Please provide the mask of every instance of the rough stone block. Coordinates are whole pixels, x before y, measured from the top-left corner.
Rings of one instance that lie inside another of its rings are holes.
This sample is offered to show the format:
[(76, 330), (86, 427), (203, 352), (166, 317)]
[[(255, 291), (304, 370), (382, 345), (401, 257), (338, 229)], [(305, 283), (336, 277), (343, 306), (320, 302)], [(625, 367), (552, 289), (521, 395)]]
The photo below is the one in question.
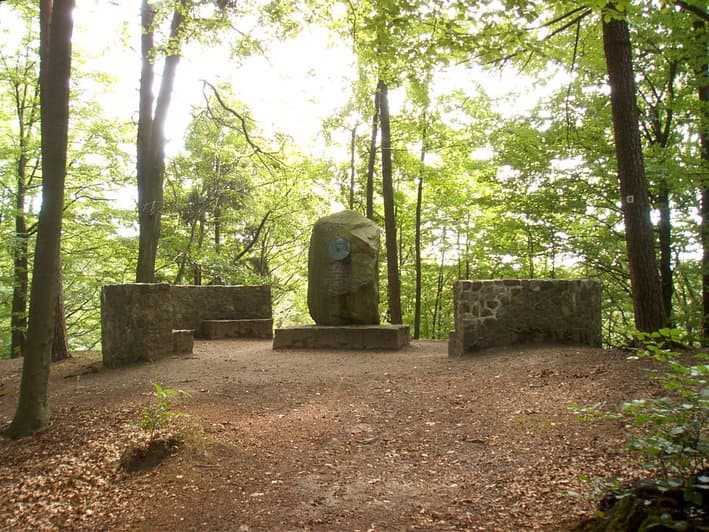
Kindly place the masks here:
[(371, 220), (354, 211), (343, 211), (320, 219), (314, 225), (310, 241), (308, 261), (308, 306), (312, 319), (319, 325), (379, 324), (378, 266), (378, 257), (380, 241), (380, 230)]
[(191, 329), (172, 330), (173, 342), (173, 354), (191, 354), (193, 351), (194, 341), (193, 330)]

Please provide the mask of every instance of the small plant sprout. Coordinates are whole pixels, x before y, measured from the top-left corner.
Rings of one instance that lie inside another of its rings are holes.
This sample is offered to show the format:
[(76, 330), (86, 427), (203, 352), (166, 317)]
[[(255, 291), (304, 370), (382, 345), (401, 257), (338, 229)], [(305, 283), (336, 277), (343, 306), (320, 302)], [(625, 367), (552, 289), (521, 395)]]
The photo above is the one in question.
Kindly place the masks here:
[(157, 431), (166, 425), (175, 417), (182, 415), (182, 413), (171, 411), (171, 401), (178, 396), (187, 395), (184, 391), (180, 390), (165, 388), (156, 383), (153, 383), (153, 395), (155, 400), (153, 404), (141, 411), (141, 420), (140, 424), (143, 429), (149, 433), (151, 441), (155, 436)]

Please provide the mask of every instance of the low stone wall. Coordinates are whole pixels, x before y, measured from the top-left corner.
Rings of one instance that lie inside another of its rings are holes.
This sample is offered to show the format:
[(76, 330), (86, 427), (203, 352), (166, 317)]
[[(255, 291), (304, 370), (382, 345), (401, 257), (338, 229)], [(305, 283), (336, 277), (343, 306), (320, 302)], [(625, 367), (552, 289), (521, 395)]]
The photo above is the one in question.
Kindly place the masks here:
[(463, 280), (456, 283), (454, 287), (455, 331), (451, 332), (449, 343), (449, 356), (461, 356), (487, 347), (531, 343), (575, 344), (601, 346), (601, 328), (600, 281), (591, 280)]
[(201, 335), (203, 321), (210, 319), (238, 320), (243, 319), (270, 319), (272, 315), (269, 286), (173, 286), (166, 284), (137, 284), (105, 285), (102, 289), (101, 308), (103, 364), (107, 367), (117, 367), (140, 361), (151, 361), (161, 357), (190, 351), (192, 334)]

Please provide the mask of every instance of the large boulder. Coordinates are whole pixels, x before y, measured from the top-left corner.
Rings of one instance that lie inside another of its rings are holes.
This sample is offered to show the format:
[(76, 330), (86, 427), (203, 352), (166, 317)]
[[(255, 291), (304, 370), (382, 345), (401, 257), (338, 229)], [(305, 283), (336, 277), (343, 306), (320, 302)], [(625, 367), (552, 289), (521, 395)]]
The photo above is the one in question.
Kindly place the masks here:
[(371, 325), (379, 323), (378, 266), (378, 257), (380, 238), (380, 230), (373, 222), (355, 211), (343, 211), (323, 218), (315, 223), (311, 237), (309, 252), (308, 306), (311, 316), (318, 325)]

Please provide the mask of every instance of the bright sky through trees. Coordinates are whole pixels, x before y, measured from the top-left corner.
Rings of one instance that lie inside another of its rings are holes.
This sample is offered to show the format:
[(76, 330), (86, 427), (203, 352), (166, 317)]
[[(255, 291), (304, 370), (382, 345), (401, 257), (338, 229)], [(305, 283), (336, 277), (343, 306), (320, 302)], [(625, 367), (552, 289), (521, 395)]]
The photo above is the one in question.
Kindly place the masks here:
[[(171, 111), (168, 118), (168, 155), (174, 155), (182, 145), (182, 136), (189, 121), (191, 107), (202, 103), (202, 79), (211, 83), (228, 82), (237, 96), (252, 112), (252, 116), (264, 131), (287, 133), (306, 152), (316, 156), (325, 154), (326, 147), (321, 132), (323, 120), (346, 105), (356, 73), (356, 66), (350, 43), (341, 42), (336, 35), (321, 27), (310, 26), (303, 32), (287, 40), (272, 43), (264, 55), (255, 55), (239, 60), (231, 59), (226, 45), (213, 46), (191, 43), (186, 47), (179, 66)], [(103, 96), (105, 110), (118, 118), (135, 117), (138, 98), (137, 90), (140, 72), (139, 49), (139, 6), (132, 2), (99, 3), (94, 0), (79, 0), (75, 13), (77, 28), (74, 39), (76, 47), (87, 60), (91, 69), (113, 77), (110, 93)], [(493, 74), (466, 64), (443, 71), (437, 79), (434, 89), (441, 93), (457, 86), (470, 93), (480, 87), (497, 102), (496, 109), (508, 116), (531, 109), (538, 99), (540, 93), (563, 86), (569, 79), (563, 74), (550, 72), (543, 86), (510, 68)], [(347, 133), (343, 131), (341, 153), (329, 147), (328, 156), (344, 162), (348, 157)], [(404, 94), (394, 89), (390, 98), (393, 114), (398, 113)]]

